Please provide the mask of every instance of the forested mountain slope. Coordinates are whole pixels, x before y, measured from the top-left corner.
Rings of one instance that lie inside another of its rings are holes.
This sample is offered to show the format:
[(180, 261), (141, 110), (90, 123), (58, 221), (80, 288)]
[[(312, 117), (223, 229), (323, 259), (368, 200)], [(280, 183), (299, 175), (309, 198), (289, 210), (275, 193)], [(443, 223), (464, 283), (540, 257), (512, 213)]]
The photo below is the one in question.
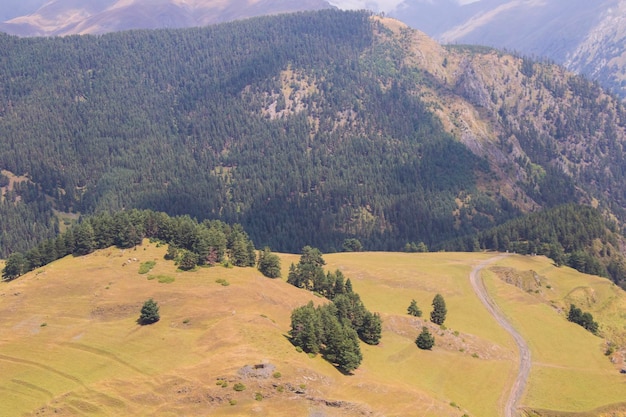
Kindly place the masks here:
[(295, 252), (307, 243), (327, 251), (340, 248), (345, 237), (359, 237), (367, 249), (401, 249), (406, 242), (424, 242), (429, 246), (487, 229), (523, 213), (570, 202), (593, 204), (620, 221), (626, 220), (623, 160), (626, 112), (620, 102), (595, 85), (557, 68), (486, 49), (445, 47), (397, 22), (362, 12), (325, 11), (263, 18), (198, 29), (123, 32), (98, 36), (34, 39), (0, 36), (0, 168), (16, 175), (26, 175), (33, 184), (29, 201), (15, 189), (3, 199), (3, 252), (11, 236), (32, 234), (29, 224), (8, 228), (4, 225), (21, 204), (39, 201), (36, 211), (45, 218), (52, 209), (85, 213), (136, 207), (242, 223), (257, 245)]

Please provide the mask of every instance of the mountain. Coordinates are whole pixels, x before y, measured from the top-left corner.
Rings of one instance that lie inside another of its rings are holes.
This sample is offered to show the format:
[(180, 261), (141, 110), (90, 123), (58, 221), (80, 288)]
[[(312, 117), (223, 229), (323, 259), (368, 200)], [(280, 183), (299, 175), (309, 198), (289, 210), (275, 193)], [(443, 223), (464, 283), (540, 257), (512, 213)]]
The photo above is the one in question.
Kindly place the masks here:
[(17, 17), (29, 14), (36, 10), (44, 4), (47, 0), (4, 0), (0, 6), (0, 21), (5, 21)]
[[(358, 12), (325, 11), (259, 18), (204, 28), (113, 33), (96, 37), (36, 38), (0, 37), (0, 78), (4, 87), (0, 94), (0, 185), (3, 191), (0, 243), (5, 254), (53, 234), (72, 222), (71, 216), (137, 207), (242, 224), (258, 246), (297, 253), (307, 243), (329, 252), (341, 248), (345, 238), (359, 238), (367, 249), (401, 250), (407, 243), (423, 243), (436, 250), (451, 240), (469, 238), (468, 249), (481, 248), (477, 234), (525, 214), (573, 203), (596, 207), (612, 234), (620, 231), (626, 219), (626, 193), (623, 168), (626, 139), (626, 108), (596, 85), (555, 66), (485, 48), (441, 45), (395, 20)], [(609, 233), (597, 232), (586, 249), (606, 258), (605, 267), (620, 253), (620, 242)], [(553, 242), (552, 236), (532, 247)], [(57, 215), (64, 220), (55, 227)]]
[[(29, 4), (41, 6), (27, 14), (13, 17), (0, 24), (0, 31), (21, 36), (51, 36), (77, 34), (96, 34), (133, 29), (194, 27), (256, 16), (327, 8), (332, 7), (324, 0), (308, 0), (295, 2), (287, 0), (234, 0), (226, 2), (217, 0), (56, 0), (43, 3), (32, 0)], [(10, 4), (4, 6), (8, 13), (15, 14), (17, 7)], [(22, 12), (27, 4), (20, 4)]]
[[(494, 259), (491, 253), (361, 253), (324, 255), (327, 272), (341, 270), (367, 307), (381, 315), (383, 322), (382, 342), (374, 347), (361, 343), (363, 362), (351, 375), (342, 373), (320, 355), (310, 355), (295, 348), (288, 338), (291, 311), (311, 301), (318, 306), (328, 301), (278, 279), (266, 279), (256, 269), (218, 266), (183, 273), (165, 258), (166, 246), (146, 241), (134, 249), (107, 248), (82, 257), (68, 256), (10, 282), (0, 282), (0, 365), (0, 387), (5, 394), (0, 404), (0, 415), (7, 416), (220, 416), (247, 415), (348, 417), (358, 415), (388, 415), (446, 417), (473, 416), (500, 417), (520, 361), (514, 341), (489, 314), (471, 287), (468, 275), (478, 263)], [(619, 370), (623, 365), (625, 293), (607, 280), (556, 267), (547, 258), (511, 255), (487, 266), (482, 274), (491, 296), (528, 343), (532, 357), (531, 377), (519, 405), (523, 414), (549, 416), (624, 416), (626, 388)], [(572, 303), (593, 314), (602, 331), (601, 338), (566, 320), (566, 311)], [(445, 329), (429, 322), (430, 303), (438, 292), (448, 305)], [(160, 321), (145, 327), (137, 324), (143, 302), (151, 298), (159, 305)], [(432, 350), (418, 350), (414, 340), (425, 325), (436, 338)], [(299, 256), (280, 254), (283, 276)], [(425, 314), (416, 318), (406, 314), (412, 298)], [(152, 270), (141, 274), (147, 264)]]
[(406, 1), (391, 13), (413, 27), (422, 30), (442, 43), (461, 44), (480, 44), (508, 50), (539, 58), (546, 58), (564, 65), (571, 70), (595, 80), (622, 97), (626, 98), (626, 52), (624, 48), (626, 37), (626, 0), (604, 0), (591, 2), (582, 0), (520, 1), (516, 0), (481, 0), (467, 4), (452, 0), (435, 1), (415, 1)]

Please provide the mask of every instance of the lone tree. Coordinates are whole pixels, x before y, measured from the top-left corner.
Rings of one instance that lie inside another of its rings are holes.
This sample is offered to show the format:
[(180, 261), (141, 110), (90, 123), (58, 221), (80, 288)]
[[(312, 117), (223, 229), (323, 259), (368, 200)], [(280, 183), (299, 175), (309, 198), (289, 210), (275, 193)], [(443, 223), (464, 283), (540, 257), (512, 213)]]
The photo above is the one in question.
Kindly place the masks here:
[(430, 314), (430, 318), (431, 322), (439, 325), (443, 324), (446, 318), (447, 311), (445, 301), (441, 294), (436, 294), (432, 302), (433, 309)]
[(412, 299), (411, 303), (407, 309), (407, 313), (410, 315), (417, 317), (421, 317), (422, 313), (421, 309), (417, 306), (416, 300)]
[(141, 325), (145, 325), (154, 323), (160, 320), (159, 309), (158, 304), (151, 298), (144, 302), (138, 322)]
[(434, 345), (434, 338), (430, 332), (428, 331), (427, 327), (422, 327), (422, 331), (418, 337), (417, 338), (415, 342), (418, 347), (419, 348), (425, 350), (431, 350)]

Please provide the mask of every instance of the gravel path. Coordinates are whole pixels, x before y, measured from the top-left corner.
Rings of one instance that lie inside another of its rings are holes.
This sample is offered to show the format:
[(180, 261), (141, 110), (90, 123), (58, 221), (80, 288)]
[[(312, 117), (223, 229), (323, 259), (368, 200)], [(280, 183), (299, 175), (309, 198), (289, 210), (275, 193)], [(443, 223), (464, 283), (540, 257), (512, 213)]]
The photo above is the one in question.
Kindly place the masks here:
[(520, 354), (519, 370), (515, 381), (510, 391), (506, 404), (504, 412), (504, 417), (515, 417), (517, 414), (517, 405), (524, 392), (531, 366), (531, 357), (529, 347), (523, 338), (508, 321), (504, 315), (490, 297), (480, 276), (481, 270), (486, 266), (501, 259), (508, 255), (501, 255), (489, 259), (481, 263), (472, 270), (470, 274), (470, 281), (473, 288), (478, 297), (498, 323), (513, 337), (518, 347)]

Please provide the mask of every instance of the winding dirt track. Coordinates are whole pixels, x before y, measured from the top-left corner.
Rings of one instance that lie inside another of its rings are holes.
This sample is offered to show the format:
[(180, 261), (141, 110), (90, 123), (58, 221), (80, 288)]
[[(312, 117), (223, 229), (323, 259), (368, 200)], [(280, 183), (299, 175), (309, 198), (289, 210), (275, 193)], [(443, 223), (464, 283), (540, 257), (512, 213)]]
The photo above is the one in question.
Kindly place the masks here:
[(517, 414), (517, 405), (523, 394), (529, 374), (531, 366), (531, 358), (530, 349), (523, 338), (507, 320), (506, 318), (488, 294), (480, 275), (481, 270), (486, 266), (508, 255), (500, 255), (482, 262), (471, 271), (470, 276), (470, 282), (475, 292), (478, 297), (498, 323), (502, 327), (513, 337), (518, 347), (520, 355), (520, 360), (518, 374), (509, 394), (509, 396), (505, 406), (504, 417), (515, 417)]

